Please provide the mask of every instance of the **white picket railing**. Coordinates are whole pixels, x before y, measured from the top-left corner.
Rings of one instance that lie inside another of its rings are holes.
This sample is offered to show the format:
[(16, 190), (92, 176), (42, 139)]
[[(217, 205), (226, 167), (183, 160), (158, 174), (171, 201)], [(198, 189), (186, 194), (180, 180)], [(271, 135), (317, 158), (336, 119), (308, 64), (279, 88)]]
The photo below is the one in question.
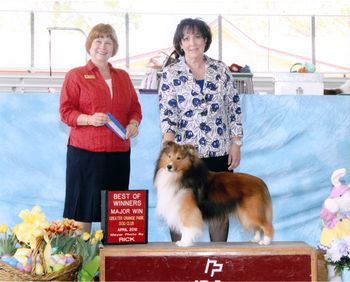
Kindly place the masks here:
[[(0, 74), (0, 93), (6, 92), (19, 93), (59, 93), (64, 79), (64, 74), (50, 76), (46, 74)], [(258, 75), (253, 75), (251, 85), (249, 85), (249, 78), (235, 77), (239, 80), (238, 87), (240, 93), (251, 93), (252, 88), (255, 93), (259, 93), (274, 94), (274, 74), (260, 74)], [(336, 88), (343, 84), (350, 77), (324, 77), (324, 87), (328, 89), (332, 88)], [(132, 74), (131, 77), (135, 88), (139, 89), (144, 74)]]

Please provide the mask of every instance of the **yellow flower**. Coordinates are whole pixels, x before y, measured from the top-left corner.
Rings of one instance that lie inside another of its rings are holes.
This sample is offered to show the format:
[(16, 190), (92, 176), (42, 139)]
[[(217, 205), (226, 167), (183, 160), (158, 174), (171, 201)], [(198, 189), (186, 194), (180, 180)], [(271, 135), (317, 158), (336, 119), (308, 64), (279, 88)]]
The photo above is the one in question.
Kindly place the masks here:
[(97, 230), (94, 237), (97, 241), (101, 241), (103, 238), (103, 230), (99, 229), (101, 230)]
[(0, 233), (6, 233), (8, 229), (8, 226), (5, 224), (0, 224)]
[(14, 226), (13, 231), (19, 241), (24, 243), (28, 245), (33, 249), (35, 249), (37, 242), (37, 238), (43, 236), (45, 232), (45, 228), (47, 228), (49, 224), (46, 220), (46, 217), (39, 206), (34, 206), (31, 211), (27, 210), (21, 211), (19, 217), (22, 218), (23, 222)]
[(34, 206), (30, 212), (27, 208), (27, 210), (24, 210), (20, 212), (19, 216), (23, 221), (24, 222), (31, 223), (35, 225), (37, 225), (41, 223), (47, 223), (45, 214), (42, 212), (40, 206)]
[(90, 238), (90, 233), (89, 232), (85, 232), (82, 234), (82, 238), (84, 241), (88, 241)]

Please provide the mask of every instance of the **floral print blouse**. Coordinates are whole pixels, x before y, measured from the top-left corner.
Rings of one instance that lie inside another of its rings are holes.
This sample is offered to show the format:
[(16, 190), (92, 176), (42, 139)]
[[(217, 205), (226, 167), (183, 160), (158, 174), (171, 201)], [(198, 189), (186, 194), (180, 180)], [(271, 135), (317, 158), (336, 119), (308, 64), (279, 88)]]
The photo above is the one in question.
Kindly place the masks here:
[(232, 137), (243, 137), (240, 101), (234, 81), (227, 66), (222, 62), (204, 55), (205, 61), (205, 78), (203, 88), (197, 83), (185, 62), (184, 57), (180, 57), (176, 62), (164, 68), (160, 82), (159, 93), (159, 103), (161, 128), (162, 134), (172, 131), (175, 135), (175, 142), (182, 144), (191, 144), (195, 146), (202, 158), (213, 157), (227, 155), (230, 148)]

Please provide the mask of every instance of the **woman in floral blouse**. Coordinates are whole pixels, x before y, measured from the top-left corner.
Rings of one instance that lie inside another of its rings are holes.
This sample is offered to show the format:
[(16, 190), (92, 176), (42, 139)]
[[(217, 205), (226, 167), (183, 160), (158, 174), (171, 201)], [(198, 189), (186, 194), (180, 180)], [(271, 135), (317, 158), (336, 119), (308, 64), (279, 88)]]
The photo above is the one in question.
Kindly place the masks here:
[[(212, 40), (211, 30), (205, 22), (199, 19), (186, 18), (182, 20), (178, 25), (174, 35), (173, 43), (176, 51), (179, 55), (174, 63), (164, 68), (160, 84), (159, 95), (160, 118), (163, 141), (174, 141), (180, 144), (191, 144), (196, 147), (200, 155), (211, 171), (223, 171), (232, 170), (240, 164), (240, 148), (242, 144), (243, 130), (241, 120), (241, 111), (238, 94), (233, 79), (229, 70), (223, 62), (213, 59), (204, 54), (210, 47)], [(229, 221), (227, 217), (219, 222), (209, 222), (210, 241), (227, 241), (229, 226)], [(180, 240), (180, 235), (171, 230), (171, 237), (173, 241)]]

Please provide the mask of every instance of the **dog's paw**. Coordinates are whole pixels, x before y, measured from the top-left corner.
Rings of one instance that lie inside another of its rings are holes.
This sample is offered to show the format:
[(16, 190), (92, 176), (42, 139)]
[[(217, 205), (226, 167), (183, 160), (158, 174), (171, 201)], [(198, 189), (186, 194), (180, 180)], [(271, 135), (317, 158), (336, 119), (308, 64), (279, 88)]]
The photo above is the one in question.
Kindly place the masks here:
[(263, 240), (259, 241), (259, 245), (270, 245), (271, 243), (271, 238), (267, 237), (269, 236), (264, 236)]
[(176, 244), (177, 246), (182, 247), (188, 247), (193, 246), (193, 242), (185, 241), (180, 241), (182, 240), (176, 242)]
[(260, 242), (261, 238), (260, 233), (259, 231), (256, 231), (253, 238), (252, 238), (251, 242), (257, 243)]

